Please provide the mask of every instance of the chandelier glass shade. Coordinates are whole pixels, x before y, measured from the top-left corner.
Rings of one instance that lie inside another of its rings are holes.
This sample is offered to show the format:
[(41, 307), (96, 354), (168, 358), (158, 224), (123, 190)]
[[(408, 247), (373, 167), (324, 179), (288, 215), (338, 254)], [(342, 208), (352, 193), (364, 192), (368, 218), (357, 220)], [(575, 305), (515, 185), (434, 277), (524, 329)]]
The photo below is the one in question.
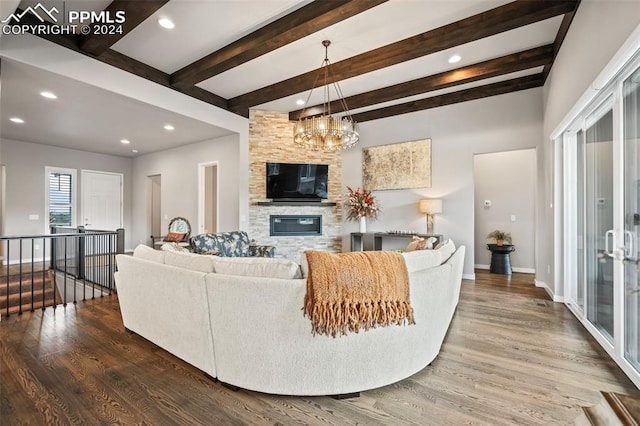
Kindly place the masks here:
[[(317, 77), (305, 103), (305, 107), (301, 112), (298, 120), (294, 127), (294, 143), (310, 150), (317, 151), (334, 152), (352, 147), (359, 141), (359, 136), (357, 123), (352, 118), (345, 101), (338, 83), (329, 84), (330, 61), (328, 59), (328, 48), (330, 41), (326, 40), (322, 42), (325, 49), (325, 58), (322, 63)], [(320, 77), (324, 77), (324, 95), (321, 114), (304, 117), (312, 93)], [(344, 116), (332, 116), (330, 106), (331, 102), (329, 92), (330, 87), (334, 88), (344, 111)]]

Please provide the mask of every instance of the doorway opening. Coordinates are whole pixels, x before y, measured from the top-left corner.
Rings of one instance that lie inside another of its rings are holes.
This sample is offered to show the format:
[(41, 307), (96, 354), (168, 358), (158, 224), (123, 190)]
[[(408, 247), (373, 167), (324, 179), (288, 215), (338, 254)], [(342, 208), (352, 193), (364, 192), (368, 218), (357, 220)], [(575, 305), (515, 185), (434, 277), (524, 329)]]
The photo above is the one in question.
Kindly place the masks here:
[(496, 242), (487, 239), (488, 234), (496, 230), (510, 233), (515, 251), (510, 254), (510, 258), (513, 272), (528, 273), (535, 274), (535, 234), (536, 154), (536, 148), (483, 154), (475, 154), (474, 159), (474, 213), (475, 269), (490, 269), (491, 254), (486, 244)]
[(218, 161), (202, 163), (198, 165), (198, 223), (198, 233), (213, 233), (218, 232), (218, 195), (219, 191), (218, 168)]
[(161, 227), (161, 192), (162, 182), (161, 175), (148, 176), (148, 210), (149, 214), (148, 227), (148, 235), (153, 236), (159, 236), (163, 235)]

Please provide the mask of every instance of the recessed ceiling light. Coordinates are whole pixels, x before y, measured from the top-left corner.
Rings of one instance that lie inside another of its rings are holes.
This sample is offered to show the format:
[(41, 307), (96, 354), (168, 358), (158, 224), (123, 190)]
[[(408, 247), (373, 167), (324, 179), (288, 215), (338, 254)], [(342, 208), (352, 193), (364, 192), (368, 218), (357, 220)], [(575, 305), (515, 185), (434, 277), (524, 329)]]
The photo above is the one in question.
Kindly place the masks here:
[(24, 120), (18, 117), (13, 117), (9, 119), (11, 121), (18, 124), (23, 124), (24, 122)]
[(44, 92), (40, 92), (40, 95), (46, 98), (51, 99), (57, 99), (57, 97), (54, 93), (47, 91), (42, 91)]
[(167, 29), (171, 29), (175, 28), (175, 24), (168, 18), (159, 18), (158, 21), (159, 25)]
[(452, 64), (455, 63), (459, 62), (461, 60), (461, 56), (457, 54), (453, 54), (448, 60), (448, 62)]
[(305, 104), (305, 101), (302, 99), (298, 99), (296, 102), (297, 105), (301, 106)]
[(170, 124), (166, 124), (165, 126), (164, 124), (164, 129), (168, 131), (172, 131), (176, 128), (174, 126)]
[(137, 149), (133, 149), (132, 152), (133, 153), (138, 153), (138, 150)]
[(130, 142), (128, 139), (121, 139), (120, 141), (121, 143), (126, 145), (131, 143)]

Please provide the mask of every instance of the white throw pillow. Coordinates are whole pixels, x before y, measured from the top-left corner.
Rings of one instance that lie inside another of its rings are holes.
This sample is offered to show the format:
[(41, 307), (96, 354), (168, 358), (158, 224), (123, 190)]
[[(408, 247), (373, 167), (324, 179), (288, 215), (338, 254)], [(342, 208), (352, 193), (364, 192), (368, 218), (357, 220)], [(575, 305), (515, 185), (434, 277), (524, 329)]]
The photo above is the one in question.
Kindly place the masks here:
[(255, 257), (213, 257), (215, 272), (220, 274), (242, 276), (247, 276), (282, 279), (297, 279), (302, 277), (300, 267), (294, 262), (287, 259)]
[(165, 263), (165, 253), (162, 251), (156, 250), (152, 248), (142, 244), (140, 244), (135, 248), (133, 253), (133, 257), (150, 261), (158, 263)]
[(215, 257), (191, 253), (173, 252), (165, 252), (165, 264), (186, 269), (207, 273), (211, 273), (214, 272), (214, 261)]

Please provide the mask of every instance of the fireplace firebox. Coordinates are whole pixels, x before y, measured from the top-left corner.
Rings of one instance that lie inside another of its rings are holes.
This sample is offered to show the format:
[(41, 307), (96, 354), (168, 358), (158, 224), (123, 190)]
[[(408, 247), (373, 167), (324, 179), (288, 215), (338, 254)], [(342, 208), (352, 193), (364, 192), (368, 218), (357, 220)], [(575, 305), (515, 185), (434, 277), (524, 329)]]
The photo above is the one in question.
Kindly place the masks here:
[(322, 235), (322, 215), (270, 215), (270, 236), (305, 236)]

